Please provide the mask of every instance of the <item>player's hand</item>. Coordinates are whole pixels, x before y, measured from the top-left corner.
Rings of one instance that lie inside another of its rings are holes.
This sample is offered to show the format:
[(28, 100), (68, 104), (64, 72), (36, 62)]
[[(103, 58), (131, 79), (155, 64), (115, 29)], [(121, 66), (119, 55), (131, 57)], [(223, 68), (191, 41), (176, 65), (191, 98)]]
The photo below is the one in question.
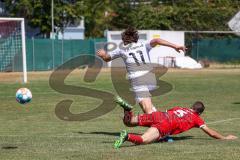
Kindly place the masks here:
[(180, 53), (181, 50), (185, 53), (187, 49), (185, 46), (177, 46), (176, 45), (175, 50)]
[(227, 140), (233, 140), (239, 138), (233, 135), (229, 135), (224, 138)]
[(100, 48), (97, 52), (97, 55), (100, 57), (104, 57), (106, 54), (105, 50), (101, 49)]
[(105, 50), (101, 49), (100, 48), (97, 52), (97, 55), (102, 58), (105, 62), (107, 62), (111, 61), (111, 57), (109, 56)]

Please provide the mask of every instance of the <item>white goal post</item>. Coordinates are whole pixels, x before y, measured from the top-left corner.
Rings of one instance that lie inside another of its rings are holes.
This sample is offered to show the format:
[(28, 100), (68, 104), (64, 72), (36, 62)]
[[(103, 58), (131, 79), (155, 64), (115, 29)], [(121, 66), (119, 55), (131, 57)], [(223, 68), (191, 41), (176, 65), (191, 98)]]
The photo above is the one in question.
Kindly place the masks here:
[(6, 67), (7, 68), (10, 63), (13, 69), (10, 71), (15, 71), (14, 68), (14, 60), (13, 60), (17, 54), (21, 54), (22, 58), (22, 69), (21, 69), (23, 73), (23, 83), (27, 83), (27, 72), (26, 51), (26, 46), (25, 31), (25, 27), (24, 18), (18, 18), (0, 17), (0, 71), (7, 71)]

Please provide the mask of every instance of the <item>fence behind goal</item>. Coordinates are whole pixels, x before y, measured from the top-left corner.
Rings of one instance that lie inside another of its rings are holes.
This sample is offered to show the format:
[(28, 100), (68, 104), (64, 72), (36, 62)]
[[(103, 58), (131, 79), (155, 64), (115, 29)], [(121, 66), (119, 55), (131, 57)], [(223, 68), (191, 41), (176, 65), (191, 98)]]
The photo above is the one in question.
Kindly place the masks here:
[(232, 33), (228, 32), (223, 33), (219, 32), (212, 32), (208, 33), (189, 33), (185, 34), (185, 44), (189, 47), (189, 51), (188, 54), (193, 58), (197, 60), (207, 60), (211, 62), (226, 63), (226, 62), (235, 63), (240, 63), (240, 37)]
[[(103, 48), (107, 41), (104, 37), (103, 39), (75, 40), (62, 40), (40, 39), (26, 39), (27, 71), (45, 71), (54, 69), (68, 60), (79, 55), (84, 54), (89, 54), (94, 55), (97, 49)], [(197, 60), (205, 59), (210, 61), (219, 62), (229, 62), (236, 61), (240, 62), (240, 38), (231, 34), (209, 34), (201, 35), (194, 33), (186, 36), (185, 43), (189, 49), (187, 54)], [(11, 29), (8, 27), (0, 29), (0, 72), (21, 72), (23, 67), (22, 66), (22, 57), (20, 35), (19, 31), (17, 32), (7, 31)], [(159, 57), (159, 61), (166, 61), (167, 66), (171, 68), (173, 63), (169, 65), (168, 63), (174, 61), (171, 59), (160, 59)], [(13, 22), (12, 24), (13, 28), (15, 25)]]
[(95, 53), (95, 47), (96, 43), (103, 42), (107, 41), (105, 40), (107, 39), (100, 39), (78, 40), (62, 40), (42, 39), (28, 39), (26, 40), (27, 60), (27, 70), (30, 71), (45, 71), (52, 70), (56, 68), (68, 60), (82, 54), (87, 54), (94, 55)]

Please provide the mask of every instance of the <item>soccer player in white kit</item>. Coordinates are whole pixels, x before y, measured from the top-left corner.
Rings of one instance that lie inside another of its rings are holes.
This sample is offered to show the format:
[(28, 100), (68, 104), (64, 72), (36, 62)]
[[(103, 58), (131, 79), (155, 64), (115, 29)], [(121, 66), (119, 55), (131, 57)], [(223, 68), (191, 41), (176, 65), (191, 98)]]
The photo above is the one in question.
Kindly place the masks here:
[(156, 79), (154, 74), (150, 71), (152, 70), (150, 57), (149, 53), (152, 48), (158, 45), (161, 45), (173, 48), (178, 52), (182, 51), (185, 52), (186, 48), (185, 46), (179, 46), (171, 43), (165, 40), (159, 38), (157, 39), (152, 39), (149, 43), (138, 42), (138, 31), (132, 27), (128, 27), (122, 34), (122, 40), (124, 45), (123, 47), (107, 53), (105, 50), (101, 49), (97, 51), (97, 55), (103, 59), (104, 61), (108, 62), (116, 58), (121, 57), (125, 63), (128, 74), (128, 77), (131, 83), (132, 89), (135, 94), (135, 98), (137, 102), (141, 107), (144, 113), (148, 113), (149, 114), (156, 111), (156, 109), (152, 103), (150, 91), (156, 89)]

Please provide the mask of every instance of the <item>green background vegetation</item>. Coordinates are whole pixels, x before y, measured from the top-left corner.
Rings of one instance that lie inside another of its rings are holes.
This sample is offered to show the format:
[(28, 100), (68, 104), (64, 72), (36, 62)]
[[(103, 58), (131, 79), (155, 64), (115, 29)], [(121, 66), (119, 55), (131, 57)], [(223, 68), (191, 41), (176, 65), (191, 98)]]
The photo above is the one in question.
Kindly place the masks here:
[[(110, 30), (123, 29), (130, 25), (134, 26), (139, 29), (174, 30), (228, 30), (227, 23), (231, 18), (235, 14), (240, 10), (240, 2), (237, 0), (147, 0), (143, 1), (135, 0), (54, 0), (55, 5), (54, 8), (54, 16), (55, 26), (61, 30), (69, 24), (69, 22), (80, 19), (82, 15), (85, 19), (86, 35), (88, 37), (103, 37), (104, 30), (108, 29)], [(25, 17), (28, 24), (32, 27), (40, 27), (41, 32), (45, 37), (49, 37), (51, 29), (51, 0), (23, 0), (19, 1), (5, 0), (5, 5), (9, 15), (12, 16)]]

